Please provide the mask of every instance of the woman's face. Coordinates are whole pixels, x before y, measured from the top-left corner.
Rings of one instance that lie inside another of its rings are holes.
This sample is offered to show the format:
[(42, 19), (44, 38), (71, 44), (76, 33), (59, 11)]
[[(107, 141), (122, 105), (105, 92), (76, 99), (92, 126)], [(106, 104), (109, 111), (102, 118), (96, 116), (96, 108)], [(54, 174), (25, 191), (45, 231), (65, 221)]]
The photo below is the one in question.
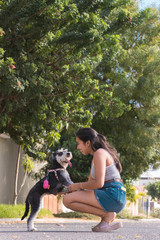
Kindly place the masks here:
[(93, 152), (90, 145), (90, 141), (84, 142), (77, 137), (76, 136), (77, 147), (78, 151), (79, 149), (83, 155), (93, 154), (91, 153)]

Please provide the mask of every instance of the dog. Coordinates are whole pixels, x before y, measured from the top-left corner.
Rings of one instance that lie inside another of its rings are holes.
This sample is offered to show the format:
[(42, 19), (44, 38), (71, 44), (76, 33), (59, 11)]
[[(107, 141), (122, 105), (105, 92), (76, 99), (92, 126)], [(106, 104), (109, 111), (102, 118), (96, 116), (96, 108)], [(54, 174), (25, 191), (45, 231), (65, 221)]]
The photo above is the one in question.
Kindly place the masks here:
[(48, 172), (47, 176), (42, 179), (35, 184), (29, 192), (26, 199), (25, 204), (25, 212), (21, 219), (22, 220), (27, 216), (29, 211), (29, 207), (31, 206), (31, 212), (27, 220), (27, 227), (28, 231), (34, 231), (38, 230), (34, 227), (34, 221), (37, 216), (37, 215), (40, 210), (41, 201), (44, 194), (51, 194), (55, 195), (63, 193), (66, 191), (67, 187), (73, 183), (70, 178), (68, 171), (66, 169), (69, 164), (71, 168), (72, 164), (70, 161), (72, 157), (72, 153), (70, 151), (69, 153), (67, 149), (61, 149), (51, 153), (50, 159), (52, 162), (52, 169), (48, 171)]

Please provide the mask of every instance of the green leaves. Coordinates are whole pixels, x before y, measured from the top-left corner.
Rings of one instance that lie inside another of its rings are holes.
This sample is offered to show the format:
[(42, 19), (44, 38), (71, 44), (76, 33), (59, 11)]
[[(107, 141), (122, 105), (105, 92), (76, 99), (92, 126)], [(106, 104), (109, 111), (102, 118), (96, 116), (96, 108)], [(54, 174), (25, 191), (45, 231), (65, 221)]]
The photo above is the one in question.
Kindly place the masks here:
[(148, 191), (148, 195), (150, 195), (151, 196), (153, 200), (160, 200), (160, 182), (156, 181), (158, 182), (153, 183), (149, 183), (146, 187), (147, 191)]
[(25, 160), (23, 160), (21, 165), (22, 165), (25, 173), (26, 171), (28, 175), (31, 171), (35, 170), (34, 169), (34, 164), (32, 160), (31, 161), (31, 157), (30, 159), (28, 155), (26, 155), (22, 158)]
[(149, 9), (139, 13), (135, 0), (90, 1), (62, 0), (64, 1), (31, 0), (27, 1), (7, 0), (0, 6), (0, 109), (1, 118), (0, 132), (8, 132), (17, 143), (22, 145), (29, 156), (42, 158), (47, 149), (55, 145), (60, 139), (62, 130), (73, 133), (79, 127), (92, 125), (95, 129), (105, 135), (116, 148), (120, 154), (124, 170), (124, 179), (130, 177), (134, 178), (151, 163), (159, 158), (152, 149), (159, 149), (156, 144), (158, 136), (159, 108), (159, 37), (160, 26), (157, 13)]

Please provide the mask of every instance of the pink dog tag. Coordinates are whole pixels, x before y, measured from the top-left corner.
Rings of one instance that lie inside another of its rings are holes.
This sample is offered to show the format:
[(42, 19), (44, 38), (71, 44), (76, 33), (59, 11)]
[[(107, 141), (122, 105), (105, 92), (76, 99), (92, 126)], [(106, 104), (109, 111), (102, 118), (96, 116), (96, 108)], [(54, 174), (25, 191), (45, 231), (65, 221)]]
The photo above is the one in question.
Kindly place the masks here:
[(44, 179), (43, 186), (44, 189), (49, 189), (50, 185), (49, 187), (49, 183), (47, 179), (45, 181)]

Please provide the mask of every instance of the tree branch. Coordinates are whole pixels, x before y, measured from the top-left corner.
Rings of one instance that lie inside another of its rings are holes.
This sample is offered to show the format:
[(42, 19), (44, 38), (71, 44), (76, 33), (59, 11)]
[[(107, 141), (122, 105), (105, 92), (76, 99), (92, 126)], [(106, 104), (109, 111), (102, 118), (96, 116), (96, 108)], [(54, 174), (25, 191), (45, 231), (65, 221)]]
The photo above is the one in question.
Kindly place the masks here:
[(27, 170), (26, 168), (23, 178), (22, 183), (19, 190), (17, 195), (19, 195), (26, 181), (27, 174)]
[(13, 204), (16, 205), (17, 203), (18, 191), (17, 190), (18, 186), (18, 182), (19, 168), (21, 153), (21, 147), (19, 144), (18, 148), (18, 152), (16, 165), (15, 174), (14, 189), (14, 195)]

